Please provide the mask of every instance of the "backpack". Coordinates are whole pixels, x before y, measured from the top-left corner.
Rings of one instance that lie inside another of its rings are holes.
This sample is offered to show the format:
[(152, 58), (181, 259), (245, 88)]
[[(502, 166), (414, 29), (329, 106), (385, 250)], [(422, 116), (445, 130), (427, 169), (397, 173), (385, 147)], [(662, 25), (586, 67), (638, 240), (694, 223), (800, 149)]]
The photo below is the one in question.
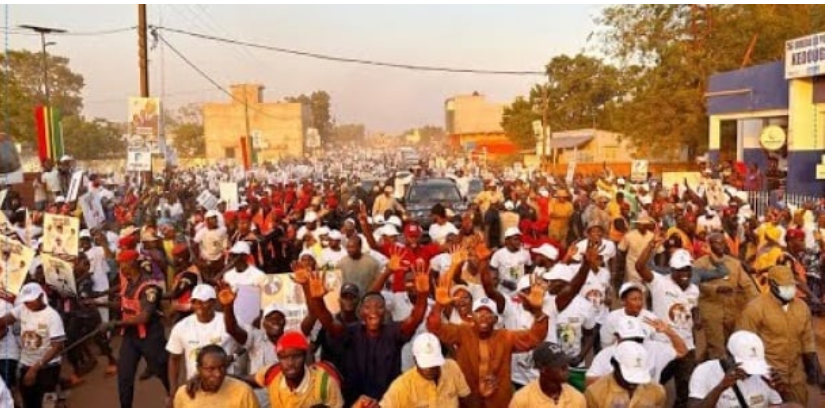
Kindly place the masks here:
[[(320, 400), (327, 401), (328, 397), (328, 383), (330, 379), (334, 381), (342, 389), (341, 376), (335, 367), (329, 363), (321, 361), (311, 364), (307, 369), (316, 370), (320, 370), (322, 373), (319, 390)], [(268, 368), (265, 373), (264, 383), (264, 387), (269, 387), (272, 382), (281, 376), (282, 372), (281, 367), (278, 362)]]

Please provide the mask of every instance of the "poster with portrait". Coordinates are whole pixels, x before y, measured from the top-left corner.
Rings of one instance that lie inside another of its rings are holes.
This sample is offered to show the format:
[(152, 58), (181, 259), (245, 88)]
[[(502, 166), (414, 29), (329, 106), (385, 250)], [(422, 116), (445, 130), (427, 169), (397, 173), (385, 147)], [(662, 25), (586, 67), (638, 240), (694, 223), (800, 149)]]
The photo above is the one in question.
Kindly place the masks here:
[(148, 171), (152, 171), (152, 153), (144, 150), (132, 150), (128, 150), (126, 165), (126, 171), (137, 172)]
[(61, 292), (68, 293), (77, 294), (77, 290), (74, 275), (73, 264), (57, 257), (42, 253), (41, 258), (46, 284), (56, 289)]
[(278, 304), (285, 309), (287, 314), (286, 319), (286, 326), (285, 330), (299, 330), (303, 319), (307, 316), (308, 312), (302, 287), (294, 283), (290, 278), (290, 274), (267, 274), (268, 283), (263, 287), (261, 301), (261, 306), (263, 310), (272, 304)]
[(339, 298), (341, 289), (343, 282), (342, 271), (338, 269), (332, 269), (324, 272), (324, 282), (327, 292), (324, 298), (325, 305), (331, 313), (335, 314), (340, 312), (340, 307)]
[(45, 214), (43, 226), (44, 227), (42, 252), (47, 254), (76, 256), (78, 255), (79, 233), (79, 218), (52, 214)]
[(102, 206), (100, 197), (91, 191), (81, 196), (78, 202), (80, 207), (82, 210), (85, 222), (88, 229), (94, 229), (106, 221), (106, 217)]
[(238, 208), (239, 200), (239, 194), (238, 187), (237, 183), (233, 182), (221, 182), (219, 185), (219, 191), (220, 201), (227, 203), (227, 208), (232, 209)]
[(18, 241), (4, 236), (0, 236), (0, 291), (6, 292), (15, 295), (17, 295), (27, 276), (35, 254), (33, 249), (24, 245)]
[(161, 153), (159, 143), (161, 123), (161, 104), (159, 98), (148, 98), (130, 97), (128, 103), (128, 120), (129, 126), (127, 138), (129, 149), (139, 149), (148, 151), (157, 154)]
[(78, 195), (81, 190), (81, 186), (84, 178), (84, 173), (81, 169), (73, 173), (71, 177), (66, 198), (65, 196), (67, 202), (72, 202), (77, 200)]

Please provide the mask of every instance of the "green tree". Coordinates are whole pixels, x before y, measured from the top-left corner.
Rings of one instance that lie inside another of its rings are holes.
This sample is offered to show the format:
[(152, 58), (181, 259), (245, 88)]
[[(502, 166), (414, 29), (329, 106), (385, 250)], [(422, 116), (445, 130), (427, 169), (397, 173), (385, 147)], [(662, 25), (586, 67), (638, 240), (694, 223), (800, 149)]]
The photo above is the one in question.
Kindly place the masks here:
[(339, 142), (360, 142), (364, 140), (366, 134), (365, 125), (361, 124), (345, 124), (341, 125), (337, 125), (334, 129), (334, 138)]
[(613, 58), (624, 68), (625, 100), (614, 113), (613, 129), (626, 135), (642, 153), (677, 151), (686, 146), (693, 156), (703, 151), (708, 135), (705, 94), (709, 77), (714, 73), (737, 69), (750, 64), (757, 64), (782, 59), (785, 40), (824, 30), (824, 5), (623, 5), (606, 7), (596, 22), (604, 28), (591, 35), (599, 40), (601, 51)]
[(313, 127), (317, 128), (323, 142), (332, 141), (334, 125), (332, 121), (331, 112), (331, 99), (329, 94), (325, 91), (313, 91), (310, 96), (304, 94), (294, 97), (286, 97), (284, 101), (294, 103), (301, 103), (309, 107), (311, 111)]
[[(45, 102), (43, 83), (43, 63), (42, 54), (25, 51), (9, 51), (8, 55), (0, 53), (0, 66), (5, 66), (8, 57), (9, 70), (0, 70), (0, 108), (4, 112), (9, 112), (8, 129), (8, 133), (19, 142), (30, 145), (34, 144), (36, 132), (34, 117), (34, 107)], [(51, 105), (60, 110), (64, 118), (79, 115), (82, 108), (82, 100), (81, 91), (84, 85), (83, 76), (71, 71), (68, 58), (49, 54), (48, 59), (48, 74)]]
[(541, 119), (541, 114), (536, 111), (533, 104), (527, 99), (523, 97), (518, 97), (511, 105), (505, 108), (501, 124), (508, 138), (519, 147), (524, 149), (534, 147), (536, 142), (532, 125), (533, 121)]
[(181, 107), (174, 112), (167, 112), (165, 115), (165, 126), (172, 141), (171, 143), (179, 156), (189, 158), (200, 157), (204, 157), (206, 149), (204, 134), (203, 118), (201, 108), (195, 104), (189, 104)]
[(126, 142), (123, 138), (124, 129), (117, 124), (98, 117), (90, 121), (79, 115), (64, 117), (62, 122), (64, 139), (64, 148), (67, 153), (80, 160), (87, 160), (121, 158), (126, 157)]

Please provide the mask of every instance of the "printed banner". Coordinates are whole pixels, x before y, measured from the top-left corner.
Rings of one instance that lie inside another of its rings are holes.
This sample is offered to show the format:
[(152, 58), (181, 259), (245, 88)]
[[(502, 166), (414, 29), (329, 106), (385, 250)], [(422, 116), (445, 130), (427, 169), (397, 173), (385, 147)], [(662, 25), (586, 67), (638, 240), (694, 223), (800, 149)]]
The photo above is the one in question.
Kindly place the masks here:
[(67, 194), (65, 198), (67, 202), (71, 202), (76, 201), (79, 193), (81, 189), (81, 185), (83, 181), (84, 176), (84, 172), (81, 170), (73, 172), (70, 182)]
[(212, 195), (209, 191), (205, 190), (199, 195), (197, 199), (197, 203), (208, 210), (215, 210), (218, 203), (218, 201), (215, 196)]
[(154, 153), (161, 153), (159, 144), (161, 121), (161, 104), (159, 98), (148, 98), (130, 97), (128, 104), (129, 123), (128, 140), (128, 149), (142, 150)]
[(150, 151), (140, 150), (128, 150), (126, 170), (139, 172), (144, 171), (151, 171), (152, 167), (152, 154)]
[(106, 217), (99, 197), (92, 192), (86, 192), (78, 201), (79, 205), (82, 210), (85, 222), (88, 229), (92, 229), (97, 227), (106, 221)]
[(648, 181), (648, 172), (649, 162), (646, 160), (633, 160), (631, 166), (631, 174), (630, 178), (632, 182), (638, 183), (642, 183)]
[(64, 216), (46, 213), (44, 217), (44, 221), (43, 226), (44, 230), (42, 252), (48, 254), (78, 256), (79, 226), (79, 219), (74, 217)]
[(290, 278), (290, 274), (283, 273), (267, 275), (268, 283), (262, 290), (261, 305), (263, 310), (272, 304), (279, 304), (287, 311), (285, 330), (299, 330), (303, 319), (307, 316), (308, 312), (303, 291), (301, 286), (294, 283)]
[(227, 208), (232, 209), (238, 208), (239, 201), (238, 194), (238, 185), (233, 182), (220, 182), (219, 189), (220, 201), (227, 203)]
[(77, 295), (77, 291), (72, 263), (56, 257), (46, 254), (42, 254), (41, 258), (46, 284), (56, 289), (61, 292), (70, 293)]
[(12, 294), (16, 296), (24, 283), (35, 255), (35, 251), (31, 248), (17, 241), (4, 236), (0, 236), (0, 290)]

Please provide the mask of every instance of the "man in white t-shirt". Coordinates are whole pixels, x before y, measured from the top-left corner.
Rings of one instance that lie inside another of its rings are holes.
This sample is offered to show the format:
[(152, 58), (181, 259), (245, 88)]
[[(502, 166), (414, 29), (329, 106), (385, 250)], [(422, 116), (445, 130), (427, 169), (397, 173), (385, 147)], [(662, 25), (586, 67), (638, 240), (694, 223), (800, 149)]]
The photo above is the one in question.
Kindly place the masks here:
[(322, 249), (320, 266), (330, 269), (334, 269), (343, 258), (347, 255), (347, 251), (343, 249), (342, 244), (343, 240), (343, 236), (339, 230), (331, 230), (328, 235), (328, 246)]
[(238, 294), (234, 306), (236, 315), (240, 322), (247, 325), (251, 324), (259, 314), (259, 307), (263, 289), (268, 283), (268, 279), (264, 272), (259, 269), (255, 266), (249, 263), (250, 247), (248, 243), (244, 241), (239, 241), (230, 249), (230, 256), (233, 267), (223, 275), (222, 280), (226, 283)]
[(439, 245), (445, 245), (447, 236), (452, 233), (458, 234), (457, 228), (448, 220), (447, 210), (442, 204), (436, 204), (431, 210), (431, 214), (433, 222), (430, 226), (429, 231), (429, 236), (432, 241), (433, 242)]
[(20, 372), (24, 374), (19, 385), (24, 407), (36, 407), (41, 406), (44, 395), (55, 392), (59, 381), (61, 357), (59, 353), (63, 349), (66, 337), (62, 320), (58, 312), (48, 306), (46, 296), (42, 288), (39, 284), (33, 282), (27, 284), (22, 287), (17, 297), (18, 305), (9, 313), (0, 318), (0, 332), (5, 332), (14, 322), (20, 322), (21, 336)]
[(525, 268), (532, 265), (530, 254), (527, 250), (523, 248), (520, 240), (521, 234), (518, 228), (513, 227), (506, 230), (504, 234), (505, 245), (493, 254), (490, 261), (490, 267), (495, 273), (496, 280), (500, 283), (499, 290), (506, 294), (512, 294), (515, 290), (517, 282), (526, 272)]
[[(553, 337), (570, 359), (570, 367), (583, 367), (586, 354), (592, 349), (594, 332), (596, 323), (594, 307), (585, 297), (580, 295), (575, 297), (567, 307), (551, 318), (548, 337)], [(548, 283), (548, 293), (552, 296), (556, 296), (569, 286), (577, 271), (564, 264), (558, 263), (541, 277)]]
[(191, 300), (193, 314), (176, 323), (171, 332), (166, 348), (170, 354), (168, 362), (168, 379), (170, 383), (170, 399), (174, 397), (179, 385), (179, 369), (183, 359), (185, 363), (185, 378), (190, 378), (196, 374), (196, 358), (201, 348), (212, 344), (221, 346), (229, 355), (233, 353), (237, 346), (245, 344), (246, 338), (239, 336), (233, 337), (226, 329), (223, 313), (215, 312), (216, 302), (216, 293), (211, 285), (201, 284), (195, 287), (192, 293)]
[[(700, 318), (697, 308), (700, 292), (697, 285), (691, 283), (692, 269), (692, 256), (686, 249), (678, 249), (672, 253), (669, 263), (669, 267), (671, 271), (670, 277), (655, 273), (645, 266), (657, 246), (657, 241), (652, 241), (647, 246), (635, 264), (637, 272), (649, 288), (653, 299), (653, 309), (657, 317), (667, 322), (683, 340), (688, 350), (695, 350), (693, 329), (700, 326)], [(684, 358), (679, 358), (668, 372), (664, 373), (663, 379), (674, 378), (677, 389), (676, 400), (681, 406), (685, 406), (688, 399), (688, 389), (689, 379), (695, 366), (695, 353), (688, 353)], [(657, 336), (656, 340), (671, 341), (663, 336)]]
[[(710, 360), (702, 363), (695, 368), (689, 384), (689, 401), (691, 406), (724, 408), (741, 407), (741, 398), (747, 406), (763, 408), (784, 403), (776, 388), (780, 387), (780, 380), (771, 371), (765, 359), (764, 344), (756, 334), (746, 331), (737, 331), (731, 335), (727, 343), (728, 357), (721, 360)], [(740, 399), (735, 389), (741, 394)]]
[[(86, 255), (90, 263), (90, 271), (92, 278), (93, 285), (92, 290), (97, 293), (107, 293), (110, 287), (108, 274), (110, 269), (106, 260), (107, 256), (107, 251), (102, 246), (93, 246), (90, 231), (85, 229), (79, 233), (79, 244), (80, 248)], [(109, 322), (109, 307), (97, 307), (103, 323)], [(105, 295), (94, 299), (103, 303), (107, 303), (107, 296)]]
[(205, 279), (210, 281), (221, 271), (224, 265), (224, 253), (228, 244), (228, 237), (227, 230), (219, 225), (219, 220), (220, 214), (214, 210), (206, 212), (205, 223), (206, 227), (198, 230), (193, 239), (194, 244), (198, 245), (196, 249), (201, 259), (205, 265), (203, 272)]

